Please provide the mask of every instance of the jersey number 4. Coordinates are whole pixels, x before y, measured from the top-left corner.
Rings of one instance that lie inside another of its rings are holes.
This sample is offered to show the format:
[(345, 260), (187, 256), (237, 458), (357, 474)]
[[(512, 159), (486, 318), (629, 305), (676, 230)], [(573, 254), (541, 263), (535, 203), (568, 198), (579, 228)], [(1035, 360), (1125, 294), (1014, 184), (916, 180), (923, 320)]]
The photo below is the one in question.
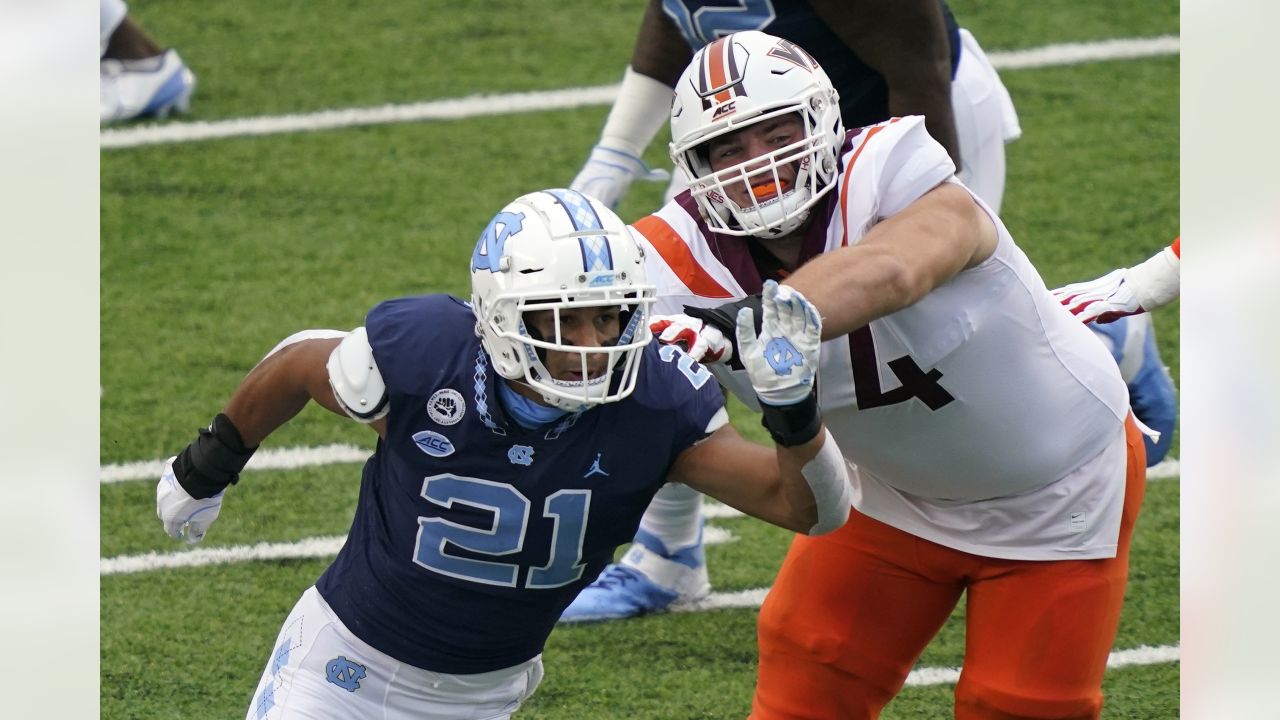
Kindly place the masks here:
[(889, 368), (901, 383), (899, 387), (886, 392), (882, 390), (874, 340), (869, 326), (863, 326), (849, 335), (849, 342), (852, 370), (858, 408), (867, 409), (897, 404), (916, 398), (935, 411), (954, 401), (954, 397), (938, 383), (943, 374), (934, 368), (924, 372), (908, 354), (887, 362)]

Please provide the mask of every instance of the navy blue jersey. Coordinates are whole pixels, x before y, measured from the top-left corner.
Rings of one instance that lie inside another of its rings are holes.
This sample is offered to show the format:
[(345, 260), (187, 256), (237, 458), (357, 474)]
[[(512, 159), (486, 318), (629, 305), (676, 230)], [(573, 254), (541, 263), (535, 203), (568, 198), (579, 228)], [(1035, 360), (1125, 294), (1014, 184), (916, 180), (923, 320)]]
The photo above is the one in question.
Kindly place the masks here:
[[(840, 97), (842, 119), (847, 128), (871, 125), (889, 119), (887, 84), (881, 75), (863, 62), (825, 23), (804, 0), (663, 0), (663, 11), (675, 22), (684, 38), (695, 51), (720, 37), (734, 32), (757, 30), (794, 42), (814, 57), (829, 76)], [(959, 61), (961, 47), (957, 25), (948, 7), (940, 0), (949, 38), (953, 78)]]
[(481, 673), (515, 665), (539, 653), (565, 606), (611, 561), (616, 548), (632, 539), (644, 511), (680, 453), (706, 436), (705, 429), (724, 401), (710, 373), (683, 354), (651, 343), (645, 350), (635, 391), (625, 400), (596, 407), (532, 431), (509, 421), (498, 399), (498, 377), (483, 354), (470, 307), (454, 297), (435, 295), (390, 300), (375, 307), (365, 320), (369, 341), (390, 395), (386, 434), (365, 466), (357, 509), (347, 542), (317, 583), (320, 593), (353, 634), (396, 659), (434, 672)]

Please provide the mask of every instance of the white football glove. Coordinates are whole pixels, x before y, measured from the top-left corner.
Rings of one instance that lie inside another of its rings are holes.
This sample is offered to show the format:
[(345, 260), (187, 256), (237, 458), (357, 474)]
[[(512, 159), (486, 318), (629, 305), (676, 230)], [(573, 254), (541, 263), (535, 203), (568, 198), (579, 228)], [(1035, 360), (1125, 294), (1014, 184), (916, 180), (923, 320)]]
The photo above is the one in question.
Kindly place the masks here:
[(719, 329), (699, 319), (683, 314), (673, 315), (656, 315), (649, 318), (650, 328), (661, 344), (668, 345), (673, 344), (679, 346), (696, 361), (706, 364), (730, 361), (733, 356), (733, 345)]
[(173, 463), (176, 457), (171, 457), (165, 463), (161, 477), (157, 485), (156, 496), (157, 515), (162, 522), (166, 533), (174, 539), (185, 539), (188, 544), (195, 544), (202, 540), (210, 526), (218, 516), (221, 508), (223, 492), (206, 499), (195, 499), (179, 484), (173, 470)]
[(776, 406), (792, 405), (807, 399), (814, 384), (821, 340), (821, 318), (816, 309), (802, 294), (788, 286), (781, 286), (773, 281), (766, 281), (761, 295), (762, 323), (759, 337), (755, 332), (752, 308), (742, 308), (737, 315), (736, 333), (741, 361), (747, 370), (756, 393), (763, 403)]
[(1174, 246), (1170, 246), (1143, 262), (1132, 267), (1115, 270), (1096, 280), (1068, 285), (1052, 291), (1053, 295), (1074, 315), (1083, 322), (1108, 323), (1125, 316), (1151, 311), (1172, 302), (1180, 294), (1180, 255)]
[(1126, 280), (1127, 269), (1117, 269), (1096, 280), (1071, 284), (1051, 291), (1057, 300), (1083, 323), (1096, 321), (1100, 323), (1111, 322), (1121, 317), (1145, 312)]
[(571, 183), (570, 188), (600, 200), (611, 209), (615, 209), (627, 192), (634, 179), (657, 182), (670, 179), (670, 173), (661, 169), (651, 169), (639, 158), (626, 151), (597, 145), (592, 150), (586, 163)]

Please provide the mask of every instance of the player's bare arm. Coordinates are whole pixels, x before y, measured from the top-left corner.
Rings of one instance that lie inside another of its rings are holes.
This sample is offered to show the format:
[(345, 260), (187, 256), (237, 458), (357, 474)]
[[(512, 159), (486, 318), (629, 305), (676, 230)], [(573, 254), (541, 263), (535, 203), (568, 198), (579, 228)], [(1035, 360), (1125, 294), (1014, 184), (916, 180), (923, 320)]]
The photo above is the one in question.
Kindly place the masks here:
[(762, 408), (764, 424), (776, 446), (775, 457), (742, 439), (731, 427), (719, 428), (711, 438), (685, 451), (675, 465), (674, 479), (743, 511), (795, 531), (818, 535), (841, 527), (848, 516), (851, 499), (848, 470), (838, 447), (822, 424), (815, 384), (823, 321), (814, 305), (796, 290), (767, 281), (760, 297), (761, 329), (755, 330), (755, 308), (740, 309), (735, 319), (735, 331), (741, 358)]
[[(304, 331), (282, 341), (243, 380), (224, 409), (185, 449), (165, 463), (157, 489), (157, 514), (169, 536), (192, 543), (200, 542), (220, 511), (223, 490), (238, 481), (241, 472), (265, 437), (298, 414), (311, 399), (332, 412), (360, 417), (344, 411), (337, 394), (340, 387), (349, 395), (353, 393), (349, 383), (331, 383), (330, 360), (341, 355), (334, 350), (356, 334), (367, 349), (362, 329), (341, 337), (333, 331)], [(385, 431), (385, 413), (362, 420), (382, 436)], [(378, 377), (374, 387), (383, 400), (383, 390)], [(367, 361), (369, 370), (374, 370), (370, 354)]]
[(996, 248), (997, 234), (994, 222), (963, 187), (946, 181), (926, 193), (901, 212), (877, 224), (858, 244), (815, 257), (791, 275), (785, 283), (803, 292), (823, 313), (823, 340), (843, 336), (877, 318), (911, 305), (953, 276), (986, 260)]
[(811, 0), (813, 9), (860, 59), (884, 77), (888, 88), (888, 109), (891, 116), (925, 115), (928, 133), (944, 146), (959, 171), (962, 165), (951, 99), (952, 71), (950, 45), (941, 8), (937, 0), (860, 0), (856, 2), (833, 0)]
[[(659, 81), (673, 88), (694, 53), (680, 33), (674, 22), (663, 12), (661, 0), (650, 0), (644, 13), (631, 60), (631, 69)], [(662, 107), (664, 116), (668, 108)]]
[(819, 520), (818, 503), (802, 472), (802, 468), (816, 457), (826, 442), (832, 442), (824, 431), (808, 442), (794, 447), (778, 447), (772, 450), (744, 438), (729, 424), (716, 431), (706, 440), (686, 450), (674, 465), (667, 481), (680, 482), (743, 512), (798, 533), (808, 533)]
[[(338, 415), (346, 416), (330, 384), (328, 362), (334, 350), (342, 340), (338, 338), (304, 340), (285, 346), (266, 358), (245, 377), (223, 411), (236, 427), (247, 447), (257, 446), (272, 432), (294, 417), (311, 401)], [(385, 420), (376, 420), (369, 424), (381, 435)]]

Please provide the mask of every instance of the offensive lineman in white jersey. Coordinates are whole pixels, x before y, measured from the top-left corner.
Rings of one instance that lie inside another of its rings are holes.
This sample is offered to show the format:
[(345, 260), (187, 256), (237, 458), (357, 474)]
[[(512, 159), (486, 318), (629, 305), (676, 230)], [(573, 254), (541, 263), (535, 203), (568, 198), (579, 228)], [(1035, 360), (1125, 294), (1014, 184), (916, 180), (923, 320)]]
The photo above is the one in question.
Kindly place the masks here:
[[(649, 276), (658, 285), (657, 313), (672, 313), (660, 339), (687, 344), (737, 396), (755, 406), (729, 340), (731, 319), (773, 280), (801, 290), (824, 317), (818, 388), (795, 409), (817, 402), (855, 475), (854, 509), (844, 528), (824, 538), (796, 538), (759, 618), (760, 666), (752, 718), (873, 718), (897, 692), (920, 653), (967, 592), (967, 652), (955, 699), (957, 718), (1096, 718), (1102, 705), (1101, 683), (1122, 606), (1130, 539), (1145, 489), (1143, 444), (1115, 363), (1086, 327), (1062, 308), (994, 213), (954, 177), (954, 165), (917, 115), (844, 132), (831, 82), (807, 53), (788, 41), (756, 32), (733, 34), (699, 51), (678, 83), (672, 113), (672, 159), (694, 179), (690, 190), (634, 226), (648, 242)], [(665, 581), (696, 583), (688, 563), (658, 538), (678, 529), (650, 525), (647, 514), (634, 546), (588, 593)], [(770, 357), (777, 370), (793, 361), (795, 351), (779, 344)], [(699, 520), (693, 516), (682, 532), (696, 538)]]

